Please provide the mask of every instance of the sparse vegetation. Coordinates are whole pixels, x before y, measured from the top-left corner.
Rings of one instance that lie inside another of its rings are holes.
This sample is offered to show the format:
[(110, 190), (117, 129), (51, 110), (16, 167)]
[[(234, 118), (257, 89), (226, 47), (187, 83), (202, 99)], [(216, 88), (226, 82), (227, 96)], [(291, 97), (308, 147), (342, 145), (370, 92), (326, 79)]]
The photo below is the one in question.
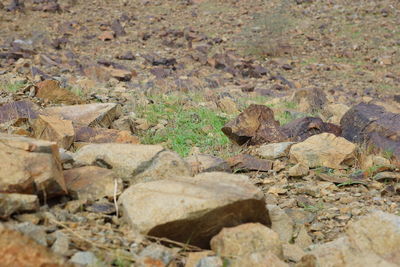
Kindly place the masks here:
[(25, 85), (25, 83), (23, 82), (16, 82), (14, 83), (10, 83), (0, 84), (0, 90), (3, 90), (14, 93), (18, 91), (24, 87)]

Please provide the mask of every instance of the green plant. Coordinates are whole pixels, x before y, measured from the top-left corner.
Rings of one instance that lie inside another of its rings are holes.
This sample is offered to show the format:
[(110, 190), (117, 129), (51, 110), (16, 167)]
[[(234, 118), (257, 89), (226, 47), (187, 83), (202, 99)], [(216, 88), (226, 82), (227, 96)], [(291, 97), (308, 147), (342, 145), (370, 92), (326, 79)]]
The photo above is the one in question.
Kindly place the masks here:
[(14, 93), (18, 91), (23, 88), (26, 84), (25, 82), (19, 81), (21, 82), (9, 83), (2, 84), (0, 85), (0, 89), (2, 88), (6, 90), (7, 91)]
[(182, 97), (170, 96), (164, 97), (156, 96), (152, 98), (153, 103), (139, 108), (138, 111), (140, 117), (144, 118), (151, 124), (156, 125), (162, 120), (167, 122), (163, 128), (155, 131), (150, 130), (142, 131), (140, 135), (143, 144), (156, 144), (163, 143), (169, 148), (175, 151), (182, 156), (187, 156), (193, 146), (199, 147), (201, 151), (213, 154), (218, 154), (229, 146), (229, 139), (222, 133), (221, 128), (224, 126), (228, 119), (219, 115), (214, 111), (205, 107), (197, 107), (185, 105), (186, 100)]

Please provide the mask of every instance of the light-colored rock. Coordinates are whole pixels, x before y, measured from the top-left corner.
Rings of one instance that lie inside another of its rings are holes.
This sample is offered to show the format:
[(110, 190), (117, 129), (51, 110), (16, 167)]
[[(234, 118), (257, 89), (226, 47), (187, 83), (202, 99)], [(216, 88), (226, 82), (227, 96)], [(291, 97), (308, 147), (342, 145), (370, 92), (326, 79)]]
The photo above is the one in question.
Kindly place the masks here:
[(276, 205), (267, 205), (267, 207), (271, 221), (271, 229), (277, 233), (278, 233), (280, 238), (283, 243), (287, 243), (291, 241), (293, 237), (294, 224), (292, 219), (285, 213), (286, 212)]
[(186, 259), (185, 267), (198, 267), (199, 261), (203, 258), (211, 255), (214, 253), (211, 251), (209, 251), (205, 250), (207, 251), (193, 252), (189, 253)]
[(47, 238), (45, 230), (45, 227), (36, 225), (29, 222), (24, 222), (15, 225), (11, 225), (10, 229), (11, 228), (24, 234), (28, 236), (34, 240), (39, 244), (45, 246), (47, 246)]
[(308, 175), (309, 171), (309, 169), (308, 165), (300, 163), (297, 164), (289, 168), (288, 173), (290, 177), (300, 177)]
[(258, 148), (255, 151), (259, 157), (267, 159), (275, 159), (288, 156), (289, 151), (291, 146), (296, 143), (292, 142), (282, 142), (280, 143), (274, 143), (262, 145)]
[(341, 119), (344, 115), (350, 108), (346, 105), (344, 104), (328, 104), (330, 105), (326, 105), (326, 106), (324, 109), (325, 114), (329, 117), (328, 122), (335, 124), (340, 125), (340, 121)]
[[(63, 172), (66, 185), (69, 193), (74, 199), (89, 200), (93, 201), (105, 197), (112, 198), (114, 194), (119, 195), (122, 190), (122, 185), (121, 180), (117, 179), (117, 178), (113, 171), (108, 169), (102, 168), (95, 166), (85, 166), (83, 167), (70, 169)], [(115, 190), (115, 182), (117, 184), (116, 193)]]
[(125, 219), (134, 229), (144, 234), (161, 237), (165, 237), (185, 243), (189, 243), (204, 248), (208, 248), (210, 239), (224, 227), (231, 227), (246, 222), (258, 222), (266, 225), (270, 225), (269, 219), (262, 192), (248, 181), (248, 177), (243, 175), (236, 175), (219, 172), (201, 173), (194, 177), (172, 177), (162, 180), (132, 185), (119, 197)]
[(354, 158), (354, 154), (356, 147), (354, 144), (341, 137), (336, 137), (334, 134), (326, 133), (312, 136), (302, 142), (292, 146), (289, 153), (290, 158), (293, 162), (300, 163), (307, 165), (311, 168), (321, 166), (332, 168), (340, 168), (344, 164), (350, 163)]
[(218, 256), (208, 256), (201, 258), (198, 262), (196, 266), (197, 267), (223, 267), (223, 260)]
[(66, 189), (59, 157), (59, 153), (57, 145), (51, 142), (13, 135), (0, 134), (0, 192), (21, 193), (44, 193), (44, 196), (48, 198), (57, 195), (64, 194), (68, 191)]
[(66, 120), (70, 120), (77, 124), (84, 126), (89, 126), (94, 127), (96, 126), (108, 128), (116, 117), (120, 116), (119, 115), (118, 105), (114, 103), (94, 103), (92, 104), (76, 105), (64, 106), (50, 107), (43, 110), (42, 113), (48, 115), (56, 116)]
[(51, 248), (52, 251), (60, 255), (66, 256), (68, 252), (69, 248), (70, 239), (68, 235), (59, 230), (54, 233), (56, 239)]
[(257, 223), (249, 223), (230, 228), (225, 228), (217, 235), (212, 238), (210, 244), (213, 251), (218, 255), (229, 258), (242, 256), (258, 252), (264, 253), (271, 252), (280, 258), (283, 258), (282, 243), (277, 233), (264, 225)]
[(35, 195), (22, 194), (12, 193), (7, 194), (5, 193), (0, 193), (0, 218), (7, 218), (12, 214), (16, 212), (29, 211), (34, 211), (39, 209), (39, 198)]
[(60, 87), (59, 82), (55, 80), (44, 80), (46, 81), (39, 82), (36, 86), (37, 88), (36, 93), (36, 97), (45, 99), (46, 100), (54, 103), (73, 104), (78, 104), (83, 102), (79, 97), (70, 91), (66, 89)]
[(283, 244), (283, 249), (284, 259), (289, 261), (296, 262), (300, 261), (302, 257), (306, 254), (300, 247), (294, 244)]
[(220, 158), (211, 155), (201, 154), (196, 154), (185, 158), (185, 160), (189, 165), (191, 169), (193, 174), (197, 174), (203, 172), (211, 172), (215, 171), (226, 172), (231, 172), (231, 170), (227, 162), (224, 160)]
[(157, 244), (150, 244), (150, 245), (143, 249), (139, 254), (135, 263), (139, 266), (147, 267), (150, 266), (167, 266), (171, 262), (174, 257), (174, 255), (171, 249)]
[(70, 263), (83, 265), (84, 266), (100, 266), (98, 267), (105, 266), (105, 265), (101, 263), (101, 262), (92, 252), (88, 251), (86, 252), (78, 251), (73, 255), (69, 261)]
[(143, 171), (138, 170), (137, 173), (131, 181), (131, 184), (142, 182), (146, 182), (164, 179), (171, 177), (186, 176), (191, 176), (191, 171), (189, 166), (177, 153), (170, 151), (163, 151), (158, 153), (155, 158), (151, 161), (150, 165)]
[(64, 259), (56, 255), (51, 253), (47, 247), (40, 245), (35, 241), (24, 235), (14, 230), (7, 229), (0, 227), (0, 257), (2, 266), (17, 266), (32, 267), (43, 266), (66, 267), (71, 265), (66, 264)]
[(140, 142), (138, 137), (132, 135), (130, 131), (121, 131), (113, 129), (95, 128), (84, 126), (81, 127), (75, 127), (75, 142), (99, 143), (120, 143), (139, 144)]
[(51, 116), (39, 115), (33, 124), (34, 136), (35, 138), (40, 139), (56, 142), (59, 147), (67, 149), (71, 146), (74, 140), (75, 133), (73, 128), (72, 121), (60, 119), (59, 117)]
[(290, 266), (281, 260), (281, 259), (271, 252), (265, 252), (263, 253), (259, 252), (255, 252), (238, 257), (229, 261), (229, 267), (283, 267), (287, 267)]
[(239, 111), (236, 104), (232, 99), (228, 97), (224, 97), (219, 100), (217, 104), (221, 111), (227, 114), (235, 114), (239, 113)]
[(162, 146), (158, 145), (144, 145), (122, 144), (111, 144), (91, 144), (83, 147), (75, 153), (74, 158), (77, 165), (98, 165), (102, 167), (112, 168), (119, 178), (128, 181), (137, 174), (142, 172), (150, 166), (157, 154), (164, 150)]
[(308, 233), (304, 225), (303, 224), (300, 228), (300, 229), (295, 240), (295, 244), (299, 246), (300, 248), (305, 249), (312, 245), (312, 239)]

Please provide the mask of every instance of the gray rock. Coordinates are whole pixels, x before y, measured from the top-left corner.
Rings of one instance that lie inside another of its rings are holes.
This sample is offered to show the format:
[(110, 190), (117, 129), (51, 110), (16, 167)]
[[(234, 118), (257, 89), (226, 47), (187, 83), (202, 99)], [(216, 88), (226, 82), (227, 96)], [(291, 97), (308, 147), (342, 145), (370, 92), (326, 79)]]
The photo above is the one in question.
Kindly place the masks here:
[(102, 264), (100, 260), (91, 252), (77, 252), (71, 257), (70, 262), (75, 264), (79, 264), (85, 266), (95, 267), (100, 266), (104, 266), (106, 265)]
[(296, 142), (283, 142), (279, 143), (274, 143), (262, 145), (258, 148), (256, 150), (257, 155), (262, 158), (269, 159), (277, 159), (279, 158), (288, 156), (288, 155), (290, 148)]
[(0, 218), (6, 218), (10, 216), (12, 214), (16, 212), (27, 211), (34, 211), (39, 209), (39, 201), (37, 195), (17, 194), (18, 193), (10, 194), (0, 193)]
[(52, 251), (58, 254), (65, 256), (67, 255), (69, 248), (70, 239), (68, 235), (67, 235), (61, 231), (56, 231), (55, 234), (55, 241), (51, 247)]
[(22, 233), (30, 237), (34, 240), (41, 245), (48, 247), (47, 246), (47, 237), (46, 232), (44, 227), (42, 226), (35, 225), (29, 222), (23, 222), (25, 223), (21, 223), (12, 226), (13, 229)]
[(185, 159), (188, 164), (189, 164), (193, 174), (195, 174), (203, 172), (231, 172), (231, 168), (230, 167), (226, 161), (220, 158), (211, 155), (201, 154), (196, 154), (198, 155), (193, 155), (186, 158)]

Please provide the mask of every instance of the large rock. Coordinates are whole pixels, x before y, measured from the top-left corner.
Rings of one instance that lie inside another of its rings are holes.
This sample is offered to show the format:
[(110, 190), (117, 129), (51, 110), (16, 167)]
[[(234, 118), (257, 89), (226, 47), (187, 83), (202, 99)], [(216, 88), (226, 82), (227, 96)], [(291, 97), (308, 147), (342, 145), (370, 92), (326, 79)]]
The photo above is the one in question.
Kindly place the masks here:
[(224, 227), (230, 227), (249, 222), (259, 222), (269, 227), (270, 223), (262, 192), (248, 181), (248, 177), (243, 175), (236, 175), (219, 172), (201, 173), (194, 177), (172, 177), (164, 180), (135, 184), (124, 191), (119, 200), (122, 205), (125, 220), (129, 222), (134, 229), (144, 234), (160, 237), (164, 237), (184, 243), (189, 243), (204, 248), (209, 247), (209, 240)]
[(145, 171), (149, 167), (160, 152), (164, 151), (163, 147), (159, 145), (144, 145), (122, 144), (114, 144), (92, 144), (84, 146), (74, 155), (74, 159), (77, 165), (97, 165), (101, 167), (111, 168), (116, 173), (118, 177), (126, 181), (133, 181), (135, 176)]
[(322, 133), (322, 134), (311, 136), (303, 142), (293, 145), (290, 150), (290, 159), (295, 162), (307, 165), (311, 168), (321, 166), (332, 168), (340, 168), (342, 164), (350, 163), (354, 158), (354, 154), (356, 147), (354, 144), (341, 137), (337, 137), (333, 134), (327, 133)]
[[(111, 170), (102, 168), (95, 166), (85, 166), (83, 167), (70, 169), (63, 172), (67, 188), (69, 193), (72, 197), (76, 199), (95, 200), (100, 199), (104, 197), (112, 198), (114, 194), (119, 195), (122, 189), (122, 184), (120, 180), (116, 178), (115, 173)], [(117, 187), (115, 191), (115, 183), (117, 183)]]
[(0, 192), (21, 193), (41, 193), (45, 197), (50, 197), (55, 195), (64, 194), (67, 192), (61, 167), (58, 148), (56, 144), (51, 142), (13, 135), (0, 134)]
[(35, 119), (37, 116), (37, 112), (39, 108), (33, 103), (29, 101), (21, 100), (23, 101), (16, 101), (2, 105), (0, 107), (0, 124), (11, 121), (23, 119)]
[(230, 228), (225, 228), (217, 235), (212, 238), (210, 242), (211, 248), (217, 255), (230, 258), (233, 257), (238, 257), (253, 253), (260, 252), (262, 253), (271, 252), (280, 258), (283, 258), (282, 243), (277, 233), (264, 225), (257, 223), (249, 223)]
[(53, 267), (62, 266), (72, 266), (66, 263), (64, 259), (56, 255), (51, 253), (49, 249), (44, 246), (40, 245), (36, 242), (28, 237), (14, 230), (10, 230), (3, 228), (0, 224), (0, 257), (2, 266), (22, 266), (26, 267), (49, 266), (55, 266)]
[(37, 119), (33, 122), (34, 137), (40, 139), (52, 141), (56, 142), (59, 147), (67, 149), (71, 146), (74, 140), (74, 135), (75, 135), (73, 126), (72, 121), (60, 119), (59, 117), (51, 116), (39, 115)]
[[(399, 266), (400, 258), (400, 248), (398, 244), (400, 243), (400, 218), (399, 216), (377, 211), (362, 218), (358, 221), (349, 225), (346, 235), (333, 241), (318, 246), (301, 259), (300, 266), (353, 266), (357, 267), (368, 266), (390, 267)], [(309, 262), (308, 265), (304, 265), (305, 262)]]
[(303, 117), (305, 118), (300, 118), (288, 123), (281, 128), (284, 133), (293, 141), (299, 142), (303, 141), (309, 137), (315, 135), (320, 134), (325, 132), (334, 134), (337, 136), (341, 136), (341, 130), (339, 126), (329, 123), (323, 122), (320, 118), (312, 117)]
[(22, 194), (12, 193), (7, 194), (5, 193), (0, 193), (0, 218), (6, 218), (16, 212), (31, 211), (35, 211), (39, 209), (39, 198), (35, 195)]
[(287, 137), (280, 129), (279, 122), (274, 119), (274, 114), (272, 110), (266, 106), (252, 104), (234, 119), (226, 124), (221, 130), (234, 142), (239, 145), (247, 144), (252, 145), (284, 141)]
[(77, 105), (66, 106), (50, 107), (43, 110), (42, 113), (46, 115), (51, 115), (60, 117), (66, 120), (71, 120), (76, 125), (88, 126), (95, 127), (103, 127), (107, 128), (111, 126), (111, 124), (115, 118), (119, 116), (118, 105), (113, 103), (95, 103), (91, 104)]
[(55, 80), (46, 80), (36, 84), (37, 89), (36, 92), (36, 97), (45, 99), (49, 101), (54, 103), (71, 104), (78, 104), (83, 102), (80, 98), (69, 90), (60, 87), (59, 82)]
[(343, 131), (343, 137), (352, 142), (355, 142), (363, 144), (368, 144), (375, 148), (377, 148), (384, 152), (389, 152), (399, 160), (400, 160), (400, 114), (387, 112), (383, 107), (371, 104), (360, 103), (349, 110), (342, 118), (340, 123)]

